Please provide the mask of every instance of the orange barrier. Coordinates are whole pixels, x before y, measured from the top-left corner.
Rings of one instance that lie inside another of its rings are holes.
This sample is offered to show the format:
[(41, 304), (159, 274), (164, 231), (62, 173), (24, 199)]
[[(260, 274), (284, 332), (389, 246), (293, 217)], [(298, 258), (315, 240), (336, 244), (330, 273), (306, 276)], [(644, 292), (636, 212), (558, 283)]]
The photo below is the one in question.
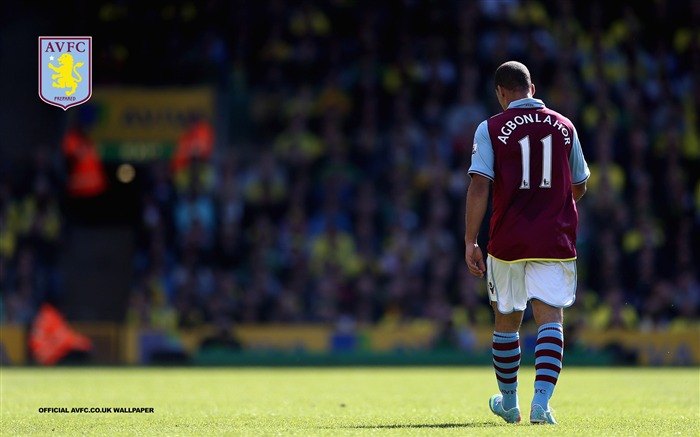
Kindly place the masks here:
[(78, 130), (71, 130), (65, 134), (62, 146), (63, 152), (69, 164), (68, 185), (68, 192), (70, 196), (77, 197), (91, 197), (99, 195), (106, 191), (107, 187), (107, 177), (104, 170), (94, 142), (84, 134)]
[(90, 339), (71, 330), (62, 315), (54, 308), (51, 305), (43, 304), (35, 318), (29, 338), (29, 347), (36, 362), (42, 365), (54, 365), (70, 352), (76, 350), (89, 352), (92, 346)]

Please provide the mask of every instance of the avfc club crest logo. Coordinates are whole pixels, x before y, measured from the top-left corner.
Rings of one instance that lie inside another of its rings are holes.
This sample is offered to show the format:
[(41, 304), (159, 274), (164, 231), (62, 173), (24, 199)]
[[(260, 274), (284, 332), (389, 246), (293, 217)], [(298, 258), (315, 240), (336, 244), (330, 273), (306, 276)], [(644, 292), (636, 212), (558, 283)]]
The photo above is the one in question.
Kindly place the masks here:
[(66, 109), (84, 103), (92, 96), (92, 37), (39, 37), (39, 96), (46, 103)]

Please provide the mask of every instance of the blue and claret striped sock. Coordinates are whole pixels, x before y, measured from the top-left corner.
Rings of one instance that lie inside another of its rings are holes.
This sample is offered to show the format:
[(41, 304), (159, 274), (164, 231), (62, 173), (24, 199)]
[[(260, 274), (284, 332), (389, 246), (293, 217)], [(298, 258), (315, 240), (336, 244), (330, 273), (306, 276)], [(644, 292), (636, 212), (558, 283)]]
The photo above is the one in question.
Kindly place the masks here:
[(563, 351), (563, 328), (561, 324), (557, 323), (547, 323), (539, 326), (535, 350), (535, 365), (536, 373), (534, 386), (535, 392), (532, 404), (537, 404), (548, 410), (548, 403), (551, 398), (562, 367)]
[(492, 347), (493, 363), (496, 375), (498, 386), (503, 397), (503, 405), (504, 409), (509, 410), (518, 406), (517, 387), (518, 386), (517, 377), (520, 365), (521, 353), (519, 338), (519, 333), (503, 333), (494, 331)]

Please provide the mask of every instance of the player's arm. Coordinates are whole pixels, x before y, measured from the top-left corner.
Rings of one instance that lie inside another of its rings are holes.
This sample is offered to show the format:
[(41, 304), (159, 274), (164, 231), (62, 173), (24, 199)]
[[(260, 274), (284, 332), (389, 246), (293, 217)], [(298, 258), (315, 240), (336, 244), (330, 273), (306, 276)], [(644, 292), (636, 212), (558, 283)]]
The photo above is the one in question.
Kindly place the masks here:
[(476, 244), (479, 230), (486, 212), (490, 187), (490, 180), (478, 174), (471, 174), (471, 182), (467, 191), (465, 221), (465, 243), (470, 244)]
[(477, 243), (478, 233), (485, 215), (487, 206), (490, 186), (490, 180), (483, 176), (473, 173), (467, 194), (465, 220), (465, 260), (472, 274), (479, 277), (484, 277), (485, 269), (483, 254)]
[(574, 199), (577, 202), (583, 197), (587, 190), (587, 181), (582, 182), (584, 183), (576, 184), (572, 184), (572, 191)]
[(576, 131), (574, 127), (573, 136), (573, 143), (569, 158), (569, 162), (572, 176), (572, 192), (574, 200), (577, 202), (583, 197), (587, 190), (587, 181), (590, 176), (590, 171), (583, 155), (582, 148)]
[(485, 269), (483, 254), (477, 243), (478, 233), (487, 209), (490, 188), (490, 184), (494, 177), (494, 156), (492, 144), (488, 133), (487, 122), (483, 122), (478, 126), (474, 139), (474, 147), (472, 153), (472, 161), (469, 171), (471, 179), (466, 198), (465, 227), (465, 260), (472, 274), (479, 277), (483, 277)]

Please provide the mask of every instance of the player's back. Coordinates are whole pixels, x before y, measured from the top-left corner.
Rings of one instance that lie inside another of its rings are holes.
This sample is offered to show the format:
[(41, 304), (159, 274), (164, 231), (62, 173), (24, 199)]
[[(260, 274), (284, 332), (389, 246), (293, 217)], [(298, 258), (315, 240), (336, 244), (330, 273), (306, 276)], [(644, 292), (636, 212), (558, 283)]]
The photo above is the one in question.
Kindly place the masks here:
[(517, 107), (512, 107), (488, 120), (488, 130), (494, 153), (493, 215), (491, 219), (489, 253), (500, 260), (511, 261), (526, 259), (572, 259), (576, 257), (575, 245), (578, 216), (572, 194), (572, 181), (569, 161), (574, 135), (574, 127), (567, 118), (543, 106), (525, 105)]

